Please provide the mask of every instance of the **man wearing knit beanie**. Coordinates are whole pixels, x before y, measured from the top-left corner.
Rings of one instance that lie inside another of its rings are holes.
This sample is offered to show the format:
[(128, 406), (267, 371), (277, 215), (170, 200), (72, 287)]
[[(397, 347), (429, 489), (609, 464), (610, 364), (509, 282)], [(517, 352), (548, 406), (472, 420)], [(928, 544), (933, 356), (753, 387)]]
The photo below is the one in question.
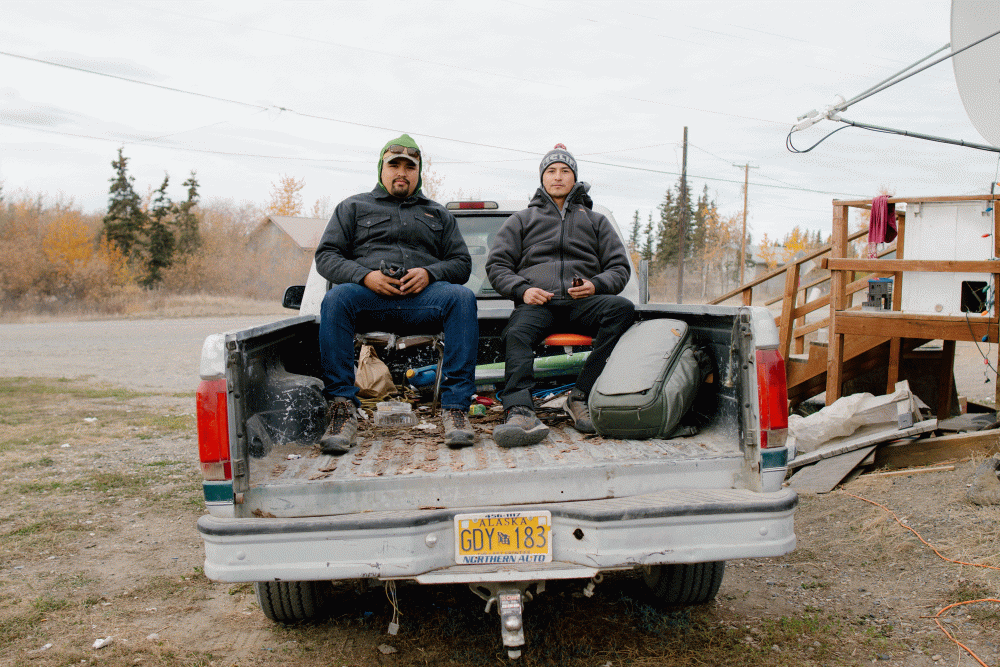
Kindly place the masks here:
[(619, 338), (634, 321), (634, 304), (620, 295), (630, 277), (631, 263), (616, 230), (606, 217), (594, 211), (588, 184), (577, 180), (577, 162), (563, 144), (557, 144), (540, 162), (541, 185), (526, 209), (509, 217), (500, 228), (487, 260), (487, 274), (495, 291), (515, 302), (515, 308), (503, 333), (505, 348), (505, 386), (500, 395), (506, 414), (505, 423), (493, 429), (494, 442), (503, 447), (533, 445), (544, 439), (549, 429), (534, 414), (531, 391), (534, 386), (533, 349), (549, 334), (558, 330), (593, 336), (593, 348), (567, 400), (566, 409), (577, 431), (595, 432), (587, 404), (592, 388)]
[(378, 182), (372, 191), (350, 197), (338, 204), (318, 245), (315, 256), (316, 270), (333, 284), (322, 302), (319, 335), (320, 357), (325, 396), (328, 401), (329, 426), (319, 442), (322, 454), (345, 454), (353, 444), (357, 432), (354, 339), (356, 331), (422, 332), (433, 326), (445, 333), (441, 386), (442, 419), (445, 443), (454, 448), (474, 445), (474, 431), (466, 416), (472, 398), (478, 345), (477, 307), (474, 293), (463, 285), (471, 274), (471, 257), (453, 215), (442, 206), (421, 193), (421, 151), (413, 139), (405, 134), (390, 141), (380, 150), (377, 166)]

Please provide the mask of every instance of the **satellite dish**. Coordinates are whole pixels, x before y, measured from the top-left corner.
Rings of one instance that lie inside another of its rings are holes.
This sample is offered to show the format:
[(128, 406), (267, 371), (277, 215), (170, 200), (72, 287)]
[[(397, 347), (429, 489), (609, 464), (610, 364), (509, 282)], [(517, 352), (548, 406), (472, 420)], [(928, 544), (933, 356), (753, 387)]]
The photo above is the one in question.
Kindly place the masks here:
[[(952, 59), (957, 87), (967, 114), (973, 125), (982, 137), (993, 146), (1000, 147), (1000, 75), (1000, 34), (956, 55)], [(1000, 13), (994, 3), (981, 0), (952, 0), (951, 11), (951, 47), (953, 52), (1000, 30)]]

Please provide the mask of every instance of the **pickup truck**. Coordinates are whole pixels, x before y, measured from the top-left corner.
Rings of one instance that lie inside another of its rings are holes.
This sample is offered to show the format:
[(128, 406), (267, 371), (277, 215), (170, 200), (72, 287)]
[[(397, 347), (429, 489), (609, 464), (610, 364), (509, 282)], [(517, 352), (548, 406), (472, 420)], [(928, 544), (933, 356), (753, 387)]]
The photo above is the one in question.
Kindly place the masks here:
[[(682, 319), (714, 367), (695, 402), (701, 418), (696, 435), (669, 439), (619, 440), (580, 434), (565, 421), (550, 419), (551, 434), (537, 446), (501, 449), (492, 441), (488, 417), (477, 423), (477, 444), (457, 451), (444, 446), (440, 436), (417, 428), (396, 430), (362, 427), (359, 442), (344, 456), (322, 455), (315, 444), (325, 428), (317, 343), (320, 303), (329, 285), (312, 267), (305, 286), (288, 288), (284, 305), (299, 309), (297, 316), (246, 330), (209, 335), (203, 345), (197, 401), (199, 451), (207, 513), (197, 522), (206, 550), (204, 573), (214, 581), (255, 583), (261, 610), (274, 622), (291, 623), (324, 613), (324, 592), (331, 581), (360, 580), (385, 583), (465, 584), (499, 611), (501, 636), (511, 658), (519, 655), (524, 642), (524, 603), (544, 590), (546, 580), (577, 579), (588, 596), (608, 571), (639, 570), (653, 600), (668, 606), (711, 601), (719, 590), (726, 560), (783, 555), (795, 548), (793, 517), (798, 495), (782, 484), (788, 463), (785, 371), (772, 314), (762, 307), (646, 304), (634, 272), (624, 295), (637, 303), (637, 317)], [(523, 202), (462, 202), (447, 205), (456, 216), (474, 262), (468, 286), (477, 293), (480, 336), (479, 363), (503, 361), (500, 333), (514, 306), (494, 293), (484, 273), (489, 246), (502, 221)], [(505, 533), (517, 548), (492, 539), (497, 525), (524, 527)], [(425, 357), (392, 364), (415, 367), (434, 362)], [(614, 222), (610, 210), (594, 207)]]

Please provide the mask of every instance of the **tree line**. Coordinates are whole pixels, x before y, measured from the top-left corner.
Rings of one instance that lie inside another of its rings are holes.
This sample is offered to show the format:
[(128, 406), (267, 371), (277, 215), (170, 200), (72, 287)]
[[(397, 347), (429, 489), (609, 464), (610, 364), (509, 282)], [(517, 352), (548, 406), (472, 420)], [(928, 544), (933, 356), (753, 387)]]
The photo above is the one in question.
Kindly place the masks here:
[[(294, 279), (281, 272), (262, 271), (266, 251), (250, 247), (248, 240), (267, 214), (296, 215), (303, 213), (300, 192), (304, 182), (284, 176), (273, 187), (270, 200), (262, 206), (218, 198), (202, 203), (195, 171), (183, 183), (185, 197), (173, 202), (168, 191), (171, 180), (167, 173), (157, 189), (140, 194), (129, 171), (129, 160), (121, 149), (113, 161), (106, 213), (83, 213), (71, 199), (61, 195), (54, 200), (43, 194), (4, 191), (0, 182), (0, 310), (64, 312), (70, 310), (122, 313), (141, 308), (141, 301), (157, 293), (222, 295), (275, 299), (290, 282), (302, 281), (301, 271)], [(313, 213), (323, 215), (330, 202), (321, 199), (313, 208)]]
[(139, 274), (139, 283), (145, 287), (155, 287), (163, 281), (163, 272), (174, 264), (176, 258), (192, 256), (202, 245), (198, 217), (193, 213), (199, 199), (197, 178), (194, 170), (183, 184), (187, 189), (187, 199), (180, 203), (173, 203), (167, 193), (169, 175), (165, 174), (163, 182), (153, 194), (151, 203), (144, 204), (134, 187), (134, 179), (127, 171), (128, 160), (120, 147), (117, 160), (111, 162), (116, 174), (111, 180), (108, 210), (103, 219), (103, 238), (114, 247)]
[[(167, 173), (158, 187), (140, 195), (128, 168), (129, 160), (120, 148), (112, 165), (107, 211), (103, 214), (85, 214), (63, 197), (49, 204), (43, 195), (5, 193), (0, 182), (0, 308), (37, 308), (77, 302), (112, 312), (122, 312), (128, 299), (153, 291), (275, 298), (286, 285), (302, 281), (301, 266), (264, 255), (267, 251), (247, 242), (266, 214), (296, 216), (306, 214), (301, 194), (305, 181), (284, 175), (273, 184), (268, 201), (262, 206), (217, 198), (203, 204), (195, 171), (183, 182), (184, 198), (174, 202), (167, 191), (171, 180)], [(706, 185), (696, 198), (688, 197), (679, 178), (644, 222), (636, 209), (627, 238), (633, 261), (648, 260), (651, 298), (670, 302), (677, 294), (671, 289), (682, 247), (688, 297), (705, 298), (727, 291), (738, 284), (742, 217), (721, 215)], [(762, 235), (759, 255), (772, 268), (800, 251), (822, 245), (822, 236), (797, 227), (780, 242)], [(442, 178), (432, 171), (428, 162), (424, 183), (432, 198), (442, 189)], [(310, 217), (327, 218), (333, 209), (327, 196), (313, 204)], [(748, 265), (751, 257), (752, 237), (746, 239)]]
[[(685, 190), (687, 184), (679, 177), (677, 182), (668, 188), (656, 209), (643, 221), (638, 210), (634, 212), (628, 236), (628, 246), (634, 261), (646, 260), (649, 264), (651, 298), (658, 300), (672, 300), (676, 293), (666, 288), (676, 280), (678, 265), (683, 259), (688, 296), (703, 298), (726, 292), (739, 284), (742, 228), (742, 215), (725, 216), (719, 213), (716, 202), (705, 185), (697, 198), (692, 199)], [(756, 247), (760, 258), (771, 268), (788, 261), (801, 250), (822, 246), (824, 242), (820, 231), (812, 232), (797, 226), (780, 241), (769, 239), (766, 233), (762, 235), (759, 247), (754, 246), (752, 233), (748, 230), (745, 241), (745, 279), (750, 280), (754, 276), (746, 271), (754, 267), (752, 255)]]

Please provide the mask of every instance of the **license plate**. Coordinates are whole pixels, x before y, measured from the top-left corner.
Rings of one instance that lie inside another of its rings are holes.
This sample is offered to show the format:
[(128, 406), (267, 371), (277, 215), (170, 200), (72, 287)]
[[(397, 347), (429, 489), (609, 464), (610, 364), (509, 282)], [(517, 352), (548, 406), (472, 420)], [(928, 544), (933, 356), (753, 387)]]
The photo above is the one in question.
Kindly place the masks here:
[(514, 512), (496, 512), (456, 515), (455, 520), (455, 544), (456, 564), (511, 564), (552, 562), (551, 515), (550, 511)]

